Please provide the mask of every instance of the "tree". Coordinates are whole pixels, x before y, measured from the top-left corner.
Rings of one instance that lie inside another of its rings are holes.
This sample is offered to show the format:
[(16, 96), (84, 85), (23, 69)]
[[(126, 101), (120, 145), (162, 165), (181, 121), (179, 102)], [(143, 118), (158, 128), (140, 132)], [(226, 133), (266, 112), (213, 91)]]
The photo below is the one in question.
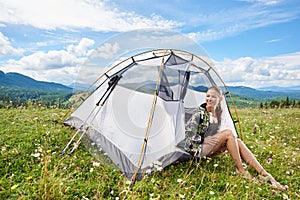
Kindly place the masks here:
[(260, 106), (260, 108), (263, 109), (263, 103), (261, 101)]
[(284, 106), (285, 104), (285, 107), (289, 107), (290, 105), (289, 97), (287, 95), (285, 102)]
[(277, 100), (272, 100), (269, 105), (271, 108), (278, 108), (280, 106), (280, 102), (276, 101)]

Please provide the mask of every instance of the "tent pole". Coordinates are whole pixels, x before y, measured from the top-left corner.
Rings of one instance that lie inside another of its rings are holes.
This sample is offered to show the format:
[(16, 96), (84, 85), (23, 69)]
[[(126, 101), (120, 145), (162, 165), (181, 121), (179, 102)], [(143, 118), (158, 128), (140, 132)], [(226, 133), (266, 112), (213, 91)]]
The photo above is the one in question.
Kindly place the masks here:
[[(146, 145), (148, 141), (148, 137), (150, 129), (150, 128), (154, 114), (155, 107), (157, 100), (158, 89), (158, 85), (159, 85), (162, 72), (164, 64), (164, 56), (162, 57), (162, 61), (160, 66), (155, 88), (154, 95), (152, 102), (152, 106), (150, 112), (148, 120), (148, 122), (144, 138), (144, 140), (141, 151), (140, 150), (139, 160), (134, 174), (131, 181), (130, 188), (132, 187), (136, 180), (136, 177), (139, 170), (142, 164), (142, 160)], [(164, 55), (167, 53), (167, 49), (164, 54)]]

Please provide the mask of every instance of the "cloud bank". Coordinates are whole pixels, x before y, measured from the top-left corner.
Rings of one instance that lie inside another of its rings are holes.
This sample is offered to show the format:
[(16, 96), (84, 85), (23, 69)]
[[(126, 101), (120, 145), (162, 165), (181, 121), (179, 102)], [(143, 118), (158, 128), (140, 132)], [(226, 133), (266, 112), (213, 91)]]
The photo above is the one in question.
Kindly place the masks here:
[(122, 32), (135, 29), (154, 28), (160, 28), (171, 29), (182, 25), (181, 23), (173, 20), (168, 20), (157, 14), (153, 14), (149, 17), (145, 17), (132, 12), (128, 12), (122, 11), (105, 1), (85, 0), (53, 0), (49, 1), (31, 0), (26, 0), (22, 1), (16, 0), (0, 0), (0, 21), (12, 24), (27, 24), (38, 28), (47, 30), (62, 29), (71, 30), (81, 28), (88, 28), (95, 31), (115, 31)]
[(66, 84), (70, 84), (76, 80), (76, 77), (81, 65), (86, 61), (88, 55), (91, 53), (94, 42), (93, 40), (86, 38), (82, 38), (77, 45), (72, 44), (68, 46), (63, 50), (51, 50), (47, 52), (40, 51), (21, 58), (19, 60), (11, 59), (6, 63), (1, 65), (0, 69), (6, 72), (18, 72), (32, 77), (38, 80), (56, 82)]
[[(21, 25), (32, 27), (37, 31), (44, 30), (41, 34), (47, 34), (47, 39), (36, 42), (31, 50), (16, 47), (13, 36), (10, 38), (0, 31), (0, 70), (7, 72), (14, 71), (30, 76), (39, 80), (59, 82), (65, 84), (69, 84), (74, 81), (80, 68), (95, 48), (96, 41), (87, 37), (67, 38), (74, 33), (80, 36), (80, 32), (88, 30), (92, 33), (125, 32), (138, 29), (153, 28), (182, 31), (187, 36), (200, 43), (217, 40), (236, 35), (249, 30), (274, 24), (288, 22), (296, 19), (300, 11), (292, 6), (287, 9), (282, 0), (240, 0), (241, 6), (220, 9), (214, 12), (205, 12), (207, 5), (195, 4), (195, 8), (187, 10), (175, 8), (172, 4), (162, 7), (169, 3), (161, 4), (163, 12), (159, 15), (152, 11), (146, 15), (120, 8), (117, 2), (92, 0), (53, 0), (49, 1), (31, 0), (0, 0), (0, 28), (12, 24), (16, 26)], [(228, 85), (243, 85), (257, 87), (264, 85), (299, 85), (300, 52), (290, 54), (261, 58), (244, 57), (234, 60), (228, 58), (221, 61), (215, 61), (216, 69)], [(119, 43), (104, 44), (100, 55), (104, 58), (114, 58), (121, 47)], [(169, 37), (161, 42), (179, 41), (179, 37)], [(57, 42), (61, 44), (55, 49), (47, 49), (48, 45)], [(277, 38), (266, 42), (273, 43), (281, 40)], [(149, 4), (149, 10), (154, 8)], [(61, 42), (64, 38), (69, 41)], [(146, 39), (140, 39), (136, 42), (142, 41)], [(202, 12), (198, 12), (200, 8)]]
[(234, 60), (228, 59), (221, 61), (215, 61), (215, 66), (217, 71), (228, 85), (240, 85), (253, 87), (255, 88), (263, 86), (270, 86), (274, 85), (287, 86), (295, 86), (300, 84), (300, 52), (293, 53), (284, 55), (256, 59), (249, 57), (245, 57)]
[[(234, 60), (229, 59), (225, 59), (222, 61), (213, 61), (216, 70), (223, 79), (227, 85), (239, 85), (248, 86), (256, 88), (258, 87), (275, 85), (286, 86), (299, 85), (300, 81), (300, 52), (290, 54), (256, 59), (249, 57), (245, 57)], [(82, 38), (78, 43), (67, 46), (66, 49), (57, 51), (39, 52), (23, 57), (18, 60), (11, 59), (7, 63), (2, 65), (1, 70), (6, 71), (16, 71), (40, 80), (47, 81), (52, 81), (62, 83), (68, 85), (75, 81), (81, 66), (83, 65), (95, 47), (94, 46), (94, 41), (87, 38)], [(106, 43), (97, 48), (102, 50), (100, 56), (104, 58), (112, 58), (117, 54), (119, 47), (119, 43), (110, 44)], [(86, 73), (95, 73), (102, 70), (100, 66), (99, 68), (92, 72), (83, 72)]]
[(11, 44), (8, 37), (4, 36), (0, 31), (0, 56), (9, 56), (22, 55), (25, 51), (24, 49), (18, 48), (14, 48)]

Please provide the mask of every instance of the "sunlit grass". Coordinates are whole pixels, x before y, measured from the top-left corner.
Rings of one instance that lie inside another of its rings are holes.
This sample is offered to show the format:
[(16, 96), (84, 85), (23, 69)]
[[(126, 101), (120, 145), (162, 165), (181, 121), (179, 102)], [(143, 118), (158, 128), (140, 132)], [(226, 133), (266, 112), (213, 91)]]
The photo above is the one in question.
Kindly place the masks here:
[[(0, 168), (0, 199), (272, 199), (300, 199), (300, 146), (299, 135), (300, 109), (271, 110), (249, 109), (238, 110), (242, 126), (242, 138), (265, 168), (279, 181), (289, 187), (287, 191), (283, 192), (274, 189), (268, 184), (263, 184), (256, 181), (248, 181), (236, 175), (233, 162), (228, 154), (198, 161), (190, 161), (183, 163), (176, 163), (137, 182), (129, 189), (128, 180), (116, 169), (94, 158), (82, 144), (71, 156), (67, 155), (61, 156), (59, 153), (75, 132), (61, 123), (67, 110), (38, 108), (28, 109), (0, 109), (0, 149), (1, 153)], [(253, 169), (249, 169), (253, 176), (257, 175)]]

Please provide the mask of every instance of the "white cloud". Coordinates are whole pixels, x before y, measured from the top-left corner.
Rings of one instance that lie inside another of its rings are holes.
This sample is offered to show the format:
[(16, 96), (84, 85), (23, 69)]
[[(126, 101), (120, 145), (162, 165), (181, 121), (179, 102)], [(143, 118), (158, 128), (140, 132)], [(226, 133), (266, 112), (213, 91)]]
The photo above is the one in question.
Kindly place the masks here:
[(12, 47), (10, 42), (8, 38), (9, 37), (4, 36), (0, 31), (0, 56), (4, 56), (21, 55), (24, 53), (24, 50), (20, 48), (14, 48), (13, 45)]
[(75, 55), (70, 54), (66, 51), (62, 50), (58, 51), (54, 50), (56, 51), (48, 51), (47, 53), (41, 52), (37, 52), (28, 56), (24, 56), (19, 60), (9, 60), (8, 64), (19, 66), (23, 68), (23, 69), (34, 70), (38, 70), (57, 69), (65, 66), (74, 65), (77, 63)]
[(241, 85), (255, 87), (278, 85), (283, 86), (300, 85), (300, 52), (296, 53), (283, 55), (265, 58), (255, 59), (248, 57), (240, 58), (236, 60), (225, 59), (224, 61), (219, 62), (215, 61), (216, 65), (216, 69), (225, 82), (229, 85)]
[(78, 58), (75, 56), (70, 54), (66, 51), (50, 51), (46, 53), (42, 52), (38, 52), (24, 57), (19, 60), (15, 60), (11, 59), (7, 63), (2, 65), (0, 69), (6, 72), (17, 72), (29, 76), (38, 80), (44, 81), (64, 83), (71, 83), (73, 78), (75, 78), (77, 74), (75, 74), (78, 70), (79, 66), (86, 60), (83, 58)]
[[(251, 1), (253, 4), (241, 6), (237, 8), (235, 8), (208, 13), (203, 12), (197, 15), (197, 18), (193, 17), (193, 23), (189, 26), (199, 26), (197, 27), (205, 26), (206, 28), (202, 31), (195, 32), (191, 32), (187, 34), (188, 36), (196, 41), (200, 42), (204, 42), (217, 40), (236, 35), (246, 31), (275, 24), (283, 23), (291, 21), (297, 19), (300, 11), (292, 7), (287, 10), (285, 6), (280, 6), (281, 1), (255, 0), (248, 0)], [(271, 6), (263, 6), (265, 5), (273, 5)]]
[(87, 55), (88, 51), (88, 48), (93, 45), (94, 45), (95, 42), (92, 40), (87, 38), (83, 38), (79, 43), (79, 44), (75, 46), (76, 45), (70, 45), (67, 47), (67, 51), (72, 54), (78, 56), (82, 56)]
[(69, 84), (75, 80), (80, 67), (85, 62), (88, 55), (91, 47), (94, 43), (94, 41), (88, 38), (84, 38), (76, 45), (70, 45), (64, 50), (53, 50), (46, 52), (40, 51), (27, 56), (25, 56), (18, 60), (11, 59), (6, 63), (2, 65), (0, 69), (6, 72), (18, 72), (29, 76), (34, 78), (38, 80), (48, 81)]
[(257, 4), (262, 4), (268, 6), (272, 6), (280, 4), (282, 1), (283, 0), (239, 0), (241, 1)]
[(96, 53), (91, 55), (94, 57), (98, 57), (106, 59), (110, 59), (113, 58), (118, 55), (118, 51), (120, 50), (120, 47), (118, 43), (116, 42), (113, 44), (109, 43), (105, 43), (101, 46), (96, 49), (98, 50), (94, 52)]
[(274, 39), (266, 41), (266, 43), (275, 43), (281, 41), (281, 39)]
[(133, 12), (126, 12), (110, 6), (108, 1), (82, 0), (53, 0), (49, 1), (31, 0), (25, 0), (21, 1), (17, 0), (2, 0), (0, 3), (0, 21), (1, 21), (13, 24), (28, 24), (38, 28), (50, 30), (60, 28), (64, 29), (85, 28), (89, 28), (96, 31), (121, 31), (121, 32), (135, 29), (150, 28), (165, 28), (167, 29), (177, 27), (182, 25), (181, 23), (171, 20), (167, 20), (160, 16), (154, 14), (148, 18), (137, 14)]

